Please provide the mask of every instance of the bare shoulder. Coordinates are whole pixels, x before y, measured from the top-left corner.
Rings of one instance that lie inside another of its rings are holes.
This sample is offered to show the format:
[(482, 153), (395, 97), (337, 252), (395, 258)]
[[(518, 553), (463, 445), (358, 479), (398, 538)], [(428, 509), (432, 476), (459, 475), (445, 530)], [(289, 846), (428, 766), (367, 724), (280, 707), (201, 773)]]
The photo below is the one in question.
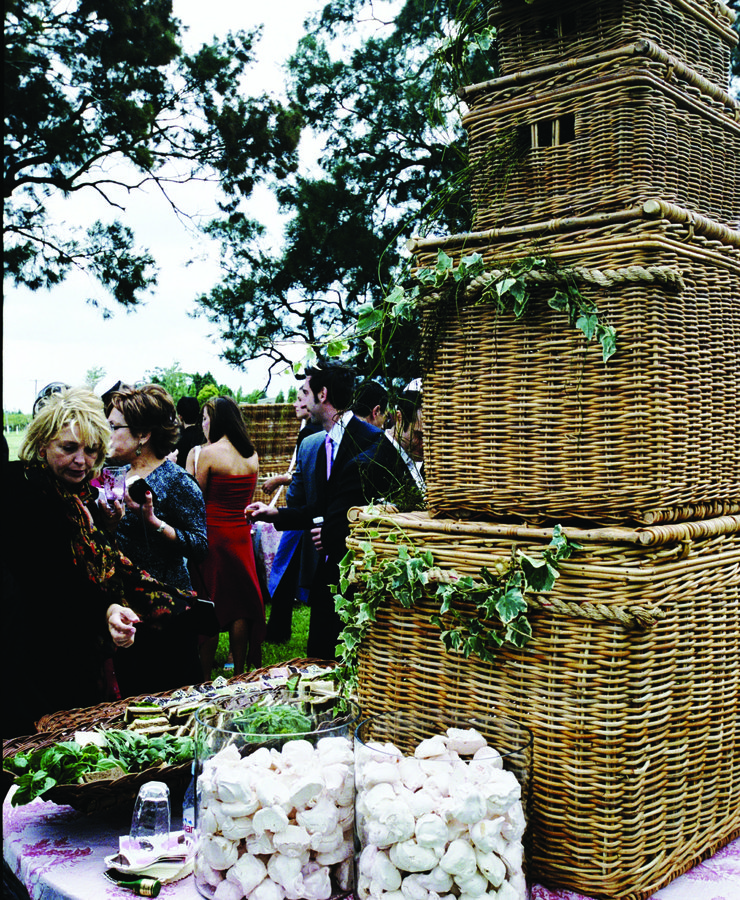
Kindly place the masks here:
[(228, 440), (223, 439), (205, 448), (209, 451), (206, 461), (211, 471), (217, 474), (240, 476), (251, 474), (258, 471), (258, 457), (255, 452), (250, 458), (243, 457)]

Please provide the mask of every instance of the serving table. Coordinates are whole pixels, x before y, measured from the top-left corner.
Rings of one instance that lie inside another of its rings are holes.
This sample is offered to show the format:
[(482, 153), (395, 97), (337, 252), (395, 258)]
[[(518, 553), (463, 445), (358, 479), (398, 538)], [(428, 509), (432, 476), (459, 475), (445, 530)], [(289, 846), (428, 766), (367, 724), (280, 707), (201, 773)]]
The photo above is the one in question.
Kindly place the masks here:
[[(25, 806), (12, 807), (9, 800), (10, 793), (3, 803), (3, 853), (5, 861), (27, 890), (31, 900), (131, 900), (133, 893), (106, 880), (103, 874), (105, 857), (117, 849), (119, 836), (129, 832), (130, 816), (108, 811), (104, 814), (84, 815), (71, 808), (38, 799)], [(736, 839), (709, 859), (653, 895), (653, 900), (740, 900), (740, 839)], [(192, 875), (178, 882), (162, 885), (159, 897), (163, 900), (200, 900)], [(572, 891), (556, 891), (535, 884), (532, 889), (532, 900), (589, 900)], [(180, 820), (173, 815), (172, 829), (179, 830)]]

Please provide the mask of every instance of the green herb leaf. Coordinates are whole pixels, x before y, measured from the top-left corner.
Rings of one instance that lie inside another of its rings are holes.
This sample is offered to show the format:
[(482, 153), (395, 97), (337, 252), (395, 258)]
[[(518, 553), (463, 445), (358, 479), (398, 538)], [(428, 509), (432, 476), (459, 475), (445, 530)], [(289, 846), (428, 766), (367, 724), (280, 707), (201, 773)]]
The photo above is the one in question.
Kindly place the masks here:
[(546, 592), (551, 590), (558, 576), (558, 571), (545, 560), (535, 560), (523, 554), (521, 556), (521, 564), (522, 570), (528, 584), (532, 590), (539, 592)]

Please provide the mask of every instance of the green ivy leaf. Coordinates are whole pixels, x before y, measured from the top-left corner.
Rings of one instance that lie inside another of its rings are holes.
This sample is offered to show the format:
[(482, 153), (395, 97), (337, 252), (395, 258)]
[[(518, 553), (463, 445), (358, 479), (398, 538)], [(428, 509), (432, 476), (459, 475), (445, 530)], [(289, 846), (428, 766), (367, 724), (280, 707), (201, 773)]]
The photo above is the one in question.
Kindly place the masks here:
[(498, 605), (504, 593), (504, 589), (497, 585), (486, 592), (478, 602), (478, 609), (487, 619), (491, 619), (498, 615)]
[(557, 523), (553, 528), (552, 537), (547, 549), (555, 550), (555, 559), (558, 560), (570, 557), (572, 550), (572, 546), (563, 532), (562, 527)]
[(616, 330), (611, 326), (605, 325), (600, 323), (597, 327), (596, 334), (602, 348), (602, 357), (604, 362), (607, 362), (616, 351)]
[(331, 358), (339, 357), (349, 350), (349, 342), (345, 339), (333, 339), (328, 342), (326, 350), (327, 356)]
[(438, 253), (436, 265), (436, 274), (444, 274), (444, 276), (454, 268), (454, 264), (452, 258), (442, 250), (439, 250)]
[(394, 317), (399, 320), (411, 320), (415, 309), (415, 305), (409, 297), (405, 297), (397, 303), (393, 309)]
[(365, 304), (358, 310), (357, 331), (360, 333), (371, 331), (375, 331), (382, 323), (384, 318), (382, 309), (374, 307), (370, 304)]
[(510, 288), (518, 283), (515, 278), (507, 277), (503, 277), (495, 283), (494, 288), (499, 297), (503, 297), (510, 292)]
[[(349, 567), (352, 563), (354, 561), (355, 555), (353, 550), (350, 548), (340, 562), (340, 567)], [(372, 544), (368, 544), (369, 547), (372, 548)]]
[(537, 560), (531, 558), (521, 553), (521, 566), (527, 583), (533, 591), (542, 592), (546, 592), (551, 590), (558, 576), (558, 571), (549, 564), (545, 559)]
[(447, 649), (459, 649), (463, 643), (463, 637), (459, 630), (455, 629), (445, 631), (441, 632), (440, 638)]
[(505, 640), (517, 647), (521, 648), (532, 638), (532, 632), (531, 623), (523, 616), (521, 616), (508, 624), (505, 633)]
[(548, 305), (553, 309), (560, 312), (566, 312), (569, 307), (569, 300), (568, 295), (558, 289), (548, 301)]
[(464, 263), (468, 272), (472, 276), (476, 276), (480, 274), (485, 270), (485, 266), (483, 258), (481, 254), (477, 252), (474, 252), (463, 258), (461, 262)]
[(386, 298), (386, 303), (392, 307), (393, 307), (405, 298), (406, 294), (404, 287), (397, 284), (391, 291)]
[(592, 313), (582, 313), (576, 320), (576, 328), (583, 332), (587, 339), (591, 340), (595, 334), (598, 323), (598, 314), (594, 312)]
[(513, 584), (501, 595), (496, 604), (496, 608), (502, 623), (506, 624), (510, 622), (518, 615), (527, 610), (527, 605), (522, 592), (518, 585)]
[(374, 357), (375, 351), (377, 345), (377, 341), (373, 337), (369, 336), (364, 336), (363, 341), (367, 348), (369, 356), (371, 359)]
[[(421, 284), (425, 285), (434, 284), (436, 277), (436, 273), (431, 269), (427, 267), (419, 270), (415, 273), (415, 277)], [(398, 291), (398, 288), (394, 289)]]
[(513, 311), (516, 319), (520, 319), (524, 314), (528, 304), (528, 293), (524, 282), (516, 280), (508, 293), (514, 298)]

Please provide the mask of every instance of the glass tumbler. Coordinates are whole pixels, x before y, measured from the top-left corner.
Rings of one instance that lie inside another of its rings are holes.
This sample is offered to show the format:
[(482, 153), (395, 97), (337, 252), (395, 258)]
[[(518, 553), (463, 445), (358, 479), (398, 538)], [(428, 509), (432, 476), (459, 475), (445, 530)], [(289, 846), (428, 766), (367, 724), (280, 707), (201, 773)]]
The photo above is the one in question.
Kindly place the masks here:
[(112, 504), (116, 500), (122, 503), (125, 495), (126, 477), (129, 470), (129, 466), (108, 466), (103, 468), (99, 477), (104, 491), (107, 502)]
[(164, 851), (168, 845), (171, 820), (169, 787), (161, 782), (153, 781), (145, 784), (141, 787), (136, 801), (132, 819), (130, 837), (135, 846), (143, 850)]
[(529, 897), (525, 871), (526, 821), (531, 775), (533, 735), (526, 727), (509, 718), (482, 713), (472, 716), (417, 708), (410, 712), (389, 712), (364, 720), (356, 731), (355, 758), (357, 835), (360, 848), (355, 896), (361, 900), (434, 895), (476, 897), (495, 896), (512, 900), (525, 900)]
[(262, 884), (254, 896), (298, 898), (316, 900), (347, 896), (352, 891), (354, 868), (354, 771), (353, 734), (361, 714), (357, 704), (344, 698), (286, 687), (223, 698), (200, 708), (196, 714), (196, 835), (195, 882), (202, 897), (248, 896)]

